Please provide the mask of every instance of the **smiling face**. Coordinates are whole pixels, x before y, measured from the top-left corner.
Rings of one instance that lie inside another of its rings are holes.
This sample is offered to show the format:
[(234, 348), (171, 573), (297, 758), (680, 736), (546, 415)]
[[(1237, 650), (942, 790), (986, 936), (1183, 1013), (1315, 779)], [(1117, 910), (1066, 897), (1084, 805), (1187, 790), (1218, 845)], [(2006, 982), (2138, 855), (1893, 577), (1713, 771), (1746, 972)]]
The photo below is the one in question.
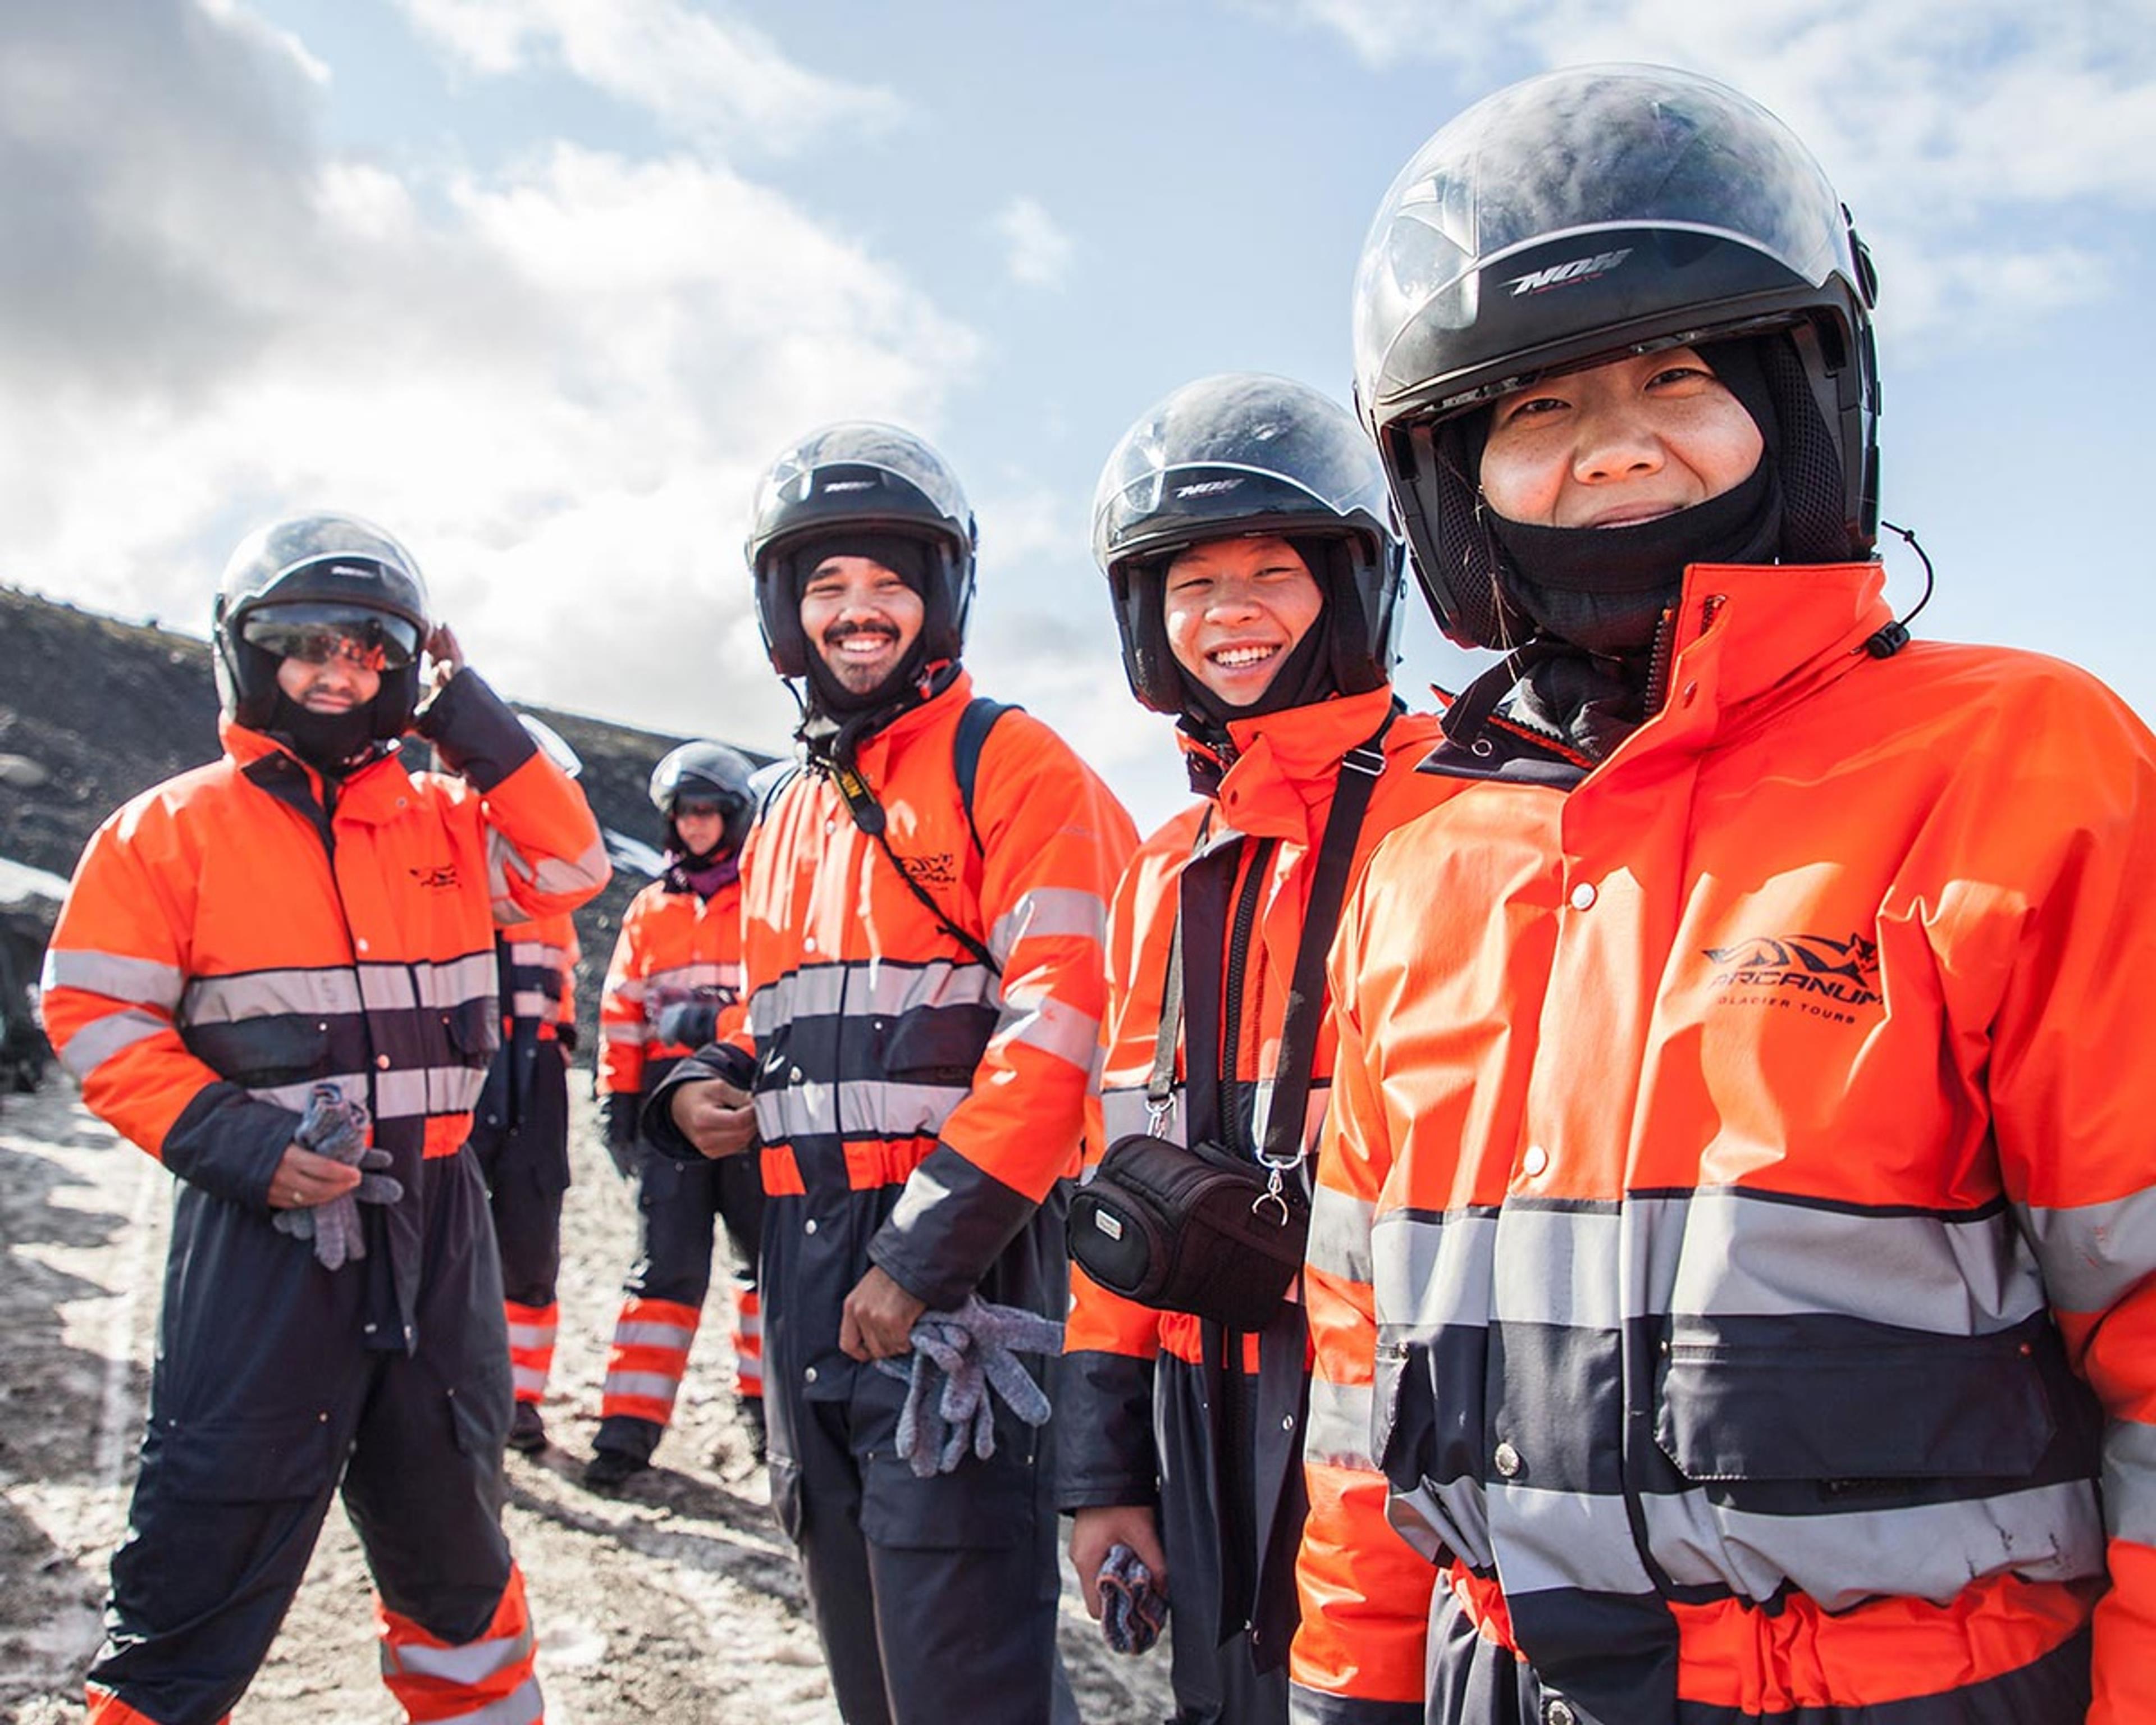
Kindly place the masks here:
[(1170, 649), (1179, 665), (1225, 706), (1242, 708), (1260, 699), (1322, 609), (1322, 592), (1301, 556), (1283, 537), (1248, 537), (1209, 542), (1181, 553), (1171, 561), (1165, 578), (1164, 621)]
[(380, 689), (381, 675), (346, 653), (335, 653), (318, 661), (287, 656), (280, 662), (275, 677), (280, 688), (295, 705), (316, 713), (331, 714), (346, 712), (371, 701)]
[(1529, 525), (1572, 528), (1625, 526), (1676, 512), (1729, 491), (1752, 475), (1765, 445), (1749, 413), (1694, 349), (1681, 348), (1637, 356), (1537, 382), (1497, 399), (1482, 457), (1479, 479), (1488, 506), (1507, 520)]
[(725, 823), (723, 814), (712, 803), (683, 801), (676, 803), (673, 815), (674, 829), (686, 853), (693, 857), (708, 855), (716, 849), (724, 836)]
[(839, 684), (852, 694), (867, 694), (877, 689), (904, 659), (921, 631), (925, 615), (924, 600), (898, 574), (867, 557), (842, 554), (822, 559), (805, 582), (799, 606), (803, 633)]

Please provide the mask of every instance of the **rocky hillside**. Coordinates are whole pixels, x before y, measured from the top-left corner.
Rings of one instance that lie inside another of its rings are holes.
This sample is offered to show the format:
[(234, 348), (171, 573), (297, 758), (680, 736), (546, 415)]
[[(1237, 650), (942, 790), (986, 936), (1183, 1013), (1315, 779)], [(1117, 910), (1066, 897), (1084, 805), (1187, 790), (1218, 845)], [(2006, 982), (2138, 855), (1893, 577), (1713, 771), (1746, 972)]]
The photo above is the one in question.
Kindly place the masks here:
[[(216, 755), (217, 709), (208, 644), (197, 639), (127, 624), (0, 586), (0, 858), (68, 876), (91, 832), (114, 808), (140, 790)], [(529, 707), (575, 747), (585, 765), (581, 781), (603, 828), (649, 843), (658, 834), (645, 790), (653, 762), (682, 738), (539, 707)], [(588, 1059), (598, 990), (624, 907), (646, 877), (618, 864), (613, 883), (576, 918), (586, 957), (579, 1004)], [(13, 913), (19, 942), (38, 913), (28, 906)]]

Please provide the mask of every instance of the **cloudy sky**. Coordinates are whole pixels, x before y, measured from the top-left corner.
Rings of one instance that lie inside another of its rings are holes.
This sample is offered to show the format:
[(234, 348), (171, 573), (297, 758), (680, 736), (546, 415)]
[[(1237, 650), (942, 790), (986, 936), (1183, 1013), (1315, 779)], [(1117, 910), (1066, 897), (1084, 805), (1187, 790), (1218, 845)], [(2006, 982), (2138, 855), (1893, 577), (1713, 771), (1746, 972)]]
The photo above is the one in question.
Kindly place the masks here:
[[(860, 0), (8, 0), (0, 9), (0, 580), (199, 634), (223, 555), (251, 524), (311, 505), (372, 515), (411, 544), (479, 664), (514, 697), (776, 748), (793, 712), (758, 649), (738, 551), (748, 494), (762, 465), (800, 431), (836, 417), (888, 417), (926, 432), (959, 467), (980, 518), (984, 555), (970, 660), (984, 687), (1064, 728), (1151, 824), (1179, 798), (1172, 742), (1127, 697), (1086, 531), (1093, 479), (1122, 428), (1168, 388), (1216, 369), (1275, 370), (1348, 394), (1348, 290), (1362, 235), (1391, 176), (1428, 133), (1481, 93), (1546, 66), (1609, 58), (1679, 63), (1725, 78), (1776, 108), (1810, 141), (1856, 213), (1881, 270), (1887, 515), (1918, 528), (1941, 577), (1922, 632), (2026, 644), (2082, 661), (2156, 715), (2156, 567), (2143, 527), (2156, 351), (2143, 308), (2156, 259), (2156, 0), (1095, 0), (1052, 7)], [(1417, 618), (1405, 676), (1457, 684), (1464, 664)], [(1905, 603), (1918, 587), (1905, 553), (1890, 562)]]

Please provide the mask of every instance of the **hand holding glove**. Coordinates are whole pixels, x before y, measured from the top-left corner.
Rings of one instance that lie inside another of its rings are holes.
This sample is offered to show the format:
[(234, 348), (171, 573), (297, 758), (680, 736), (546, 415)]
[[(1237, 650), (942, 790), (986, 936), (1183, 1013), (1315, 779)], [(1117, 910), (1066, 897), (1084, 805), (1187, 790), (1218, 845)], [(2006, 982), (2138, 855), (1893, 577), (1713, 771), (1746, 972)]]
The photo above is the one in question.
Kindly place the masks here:
[(878, 1358), (877, 1369), (910, 1385), (896, 1435), (897, 1450), (918, 1478), (954, 1471), (968, 1450), (984, 1461), (993, 1453), (993, 1389), (1026, 1425), (1039, 1427), (1050, 1417), (1050, 1400), (1016, 1357), (1020, 1353), (1054, 1355), (1062, 1350), (1062, 1324), (1024, 1309), (990, 1304), (971, 1294), (960, 1309), (926, 1313), (913, 1325), (911, 1362)]
[(1102, 1606), (1101, 1619), (1103, 1635), (1112, 1651), (1135, 1656), (1145, 1653), (1157, 1643), (1166, 1620), (1168, 1601), (1147, 1566), (1129, 1544), (1113, 1544), (1097, 1573), (1097, 1583)]
[(312, 1086), (308, 1107), (292, 1140), (300, 1147), (362, 1172), (357, 1187), (319, 1204), (275, 1210), (272, 1225), (296, 1238), (312, 1240), (316, 1260), (331, 1271), (367, 1255), (357, 1207), (358, 1203), (394, 1204), (404, 1195), (402, 1182), (377, 1171), (392, 1164), (391, 1154), (367, 1142), (368, 1112), (362, 1104), (346, 1100), (335, 1085), (320, 1083)]

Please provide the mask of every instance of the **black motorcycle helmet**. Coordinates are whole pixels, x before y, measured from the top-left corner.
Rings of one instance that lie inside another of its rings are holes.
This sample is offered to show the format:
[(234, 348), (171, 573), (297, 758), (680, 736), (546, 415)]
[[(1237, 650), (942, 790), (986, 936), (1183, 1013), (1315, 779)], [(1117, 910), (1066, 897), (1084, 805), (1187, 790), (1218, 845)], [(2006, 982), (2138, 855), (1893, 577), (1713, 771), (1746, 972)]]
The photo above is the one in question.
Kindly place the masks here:
[(1870, 314), (1876, 285), (1868, 255), (1819, 163), (1778, 118), (1743, 95), (1696, 74), (1646, 65), (1573, 68), (1524, 80), (1485, 99), (1444, 126), (1417, 152), (1389, 190), (1364, 245), (1357, 278), (1354, 321), (1357, 403), (1380, 449), (1424, 590), (1445, 633), (1465, 645), (1508, 646), (1532, 631), (1500, 593), (1456, 424), (1475, 408), (1537, 377), (1656, 350), (1756, 336), (1779, 429), (1784, 557), (1799, 562), (1838, 561), (1869, 556), (1876, 530), (1878, 385)]
[(1320, 392), (1284, 377), (1228, 372), (1183, 385), (1152, 407), (1125, 433), (1105, 465), (1094, 495), (1093, 554), (1111, 587), (1126, 672), (1136, 698), (1155, 711), (1184, 711), (1190, 696), (1169, 649), (1163, 614), (1165, 569), (1177, 554), (1200, 542), (1232, 537), (1276, 536), (1290, 540), (1310, 565), (1327, 602), (1331, 691), (1358, 694), (1386, 683), (1394, 657), (1404, 556), (1392, 525), (1383, 471), (1373, 448), (1348, 412)]
[(355, 516), (320, 512), (281, 521), (250, 533), (231, 555), (222, 577), (213, 613), (215, 676), (223, 716), (244, 726), (259, 729), (269, 723), (278, 702), (277, 673), (282, 655), (247, 639), (250, 619), (362, 633), (377, 641), (384, 660), (379, 690), (372, 704), (372, 736), (395, 739), (408, 727), (420, 695), (420, 655), (431, 630), (427, 590), (415, 560), (392, 536)]
[(685, 852), (673, 824), (679, 801), (710, 802), (720, 810), (724, 824), (717, 854), (737, 854), (749, 831), (757, 802), (749, 783), (756, 768), (740, 752), (718, 742), (701, 740), (685, 742), (663, 757), (653, 769), (649, 788), (649, 798), (665, 822), (667, 841), (678, 852)]
[(798, 622), (802, 571), (796, 552), (812, 542), (847, 534), (896, 536), (925, 547), (927, 573), (921, 654), (926, 660), (957, 660), (962, 653), (973, 588), (978, 537), (974, 518), (955, 475), (940, 454), (921, 439), (901, 429), (874, 421), (841, 422), (812, 434), (778, 457), (757, 485), (745, 551), (752, 576), (759, 625), (771, 662), (781, 677), (807, 675), (810, 649)]

